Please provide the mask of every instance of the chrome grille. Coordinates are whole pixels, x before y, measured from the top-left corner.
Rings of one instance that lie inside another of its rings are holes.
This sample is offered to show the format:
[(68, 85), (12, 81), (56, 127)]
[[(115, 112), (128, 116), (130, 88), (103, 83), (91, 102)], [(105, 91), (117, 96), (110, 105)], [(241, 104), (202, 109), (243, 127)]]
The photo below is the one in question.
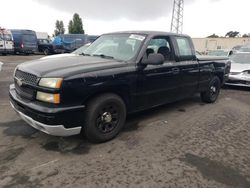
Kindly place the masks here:
[(15, 75), (15, 77), (23, 81), (24, 83), (35, 86), (36, 84), (37, 86), (38, 81), (38, 77), (32, 74), (28, 73), (18, 70), (16, 70)]
[[(39, 78), (36, 76), (32, 74), (28, 73), (18, 70), (16, 70), (15, 74), (15, 78), (14, 80), (16, 91), (19, 96), (29, 100), (33, 100), (35, 96), (35, 92), (36, 92), (34, 85), (35, 86), (38, 84)], [(19, 82), (20, 80), (21, 84)]]

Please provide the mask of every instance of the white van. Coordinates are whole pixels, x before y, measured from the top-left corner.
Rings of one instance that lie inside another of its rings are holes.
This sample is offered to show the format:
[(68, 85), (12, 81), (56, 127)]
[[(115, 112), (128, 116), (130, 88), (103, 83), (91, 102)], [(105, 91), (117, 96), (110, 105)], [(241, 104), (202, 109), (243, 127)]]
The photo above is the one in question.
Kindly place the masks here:
[(4, 54), (3, 55), (7, 54), (14, 53), (14, 43), (12, 34), (10, 30), (8, 30), (0, 28), (0, 54)]

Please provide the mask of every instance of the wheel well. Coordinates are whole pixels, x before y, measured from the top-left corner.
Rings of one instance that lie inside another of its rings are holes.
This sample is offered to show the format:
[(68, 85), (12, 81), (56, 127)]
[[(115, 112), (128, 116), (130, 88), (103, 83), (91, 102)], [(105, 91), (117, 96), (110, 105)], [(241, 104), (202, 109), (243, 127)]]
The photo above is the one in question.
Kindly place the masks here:
[(222, 85), (224, 81), (224, 73), (218, 72), (220, 73), (215, 74), (216, 77), (217, 75), (220, 80)]
[(128, 89), (126, 92), (126, 89), (104, 89), (106, 90), (102, 90), (94, 93), (90, 95), (86, 98), (85, 99), (84, 101), (88, 102), (87, 103), (91, 100), (97, 97), (98, 96), (109, 93), (114, 94), (120, 97), (123, 101), (124, 101), (127, 111), (130, 105), (130, 98), (128, 93)]

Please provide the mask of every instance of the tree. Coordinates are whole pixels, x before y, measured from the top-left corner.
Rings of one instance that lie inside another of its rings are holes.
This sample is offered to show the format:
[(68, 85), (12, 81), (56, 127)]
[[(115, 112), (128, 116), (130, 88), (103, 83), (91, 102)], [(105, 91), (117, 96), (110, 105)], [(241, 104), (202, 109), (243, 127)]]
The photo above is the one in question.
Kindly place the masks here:
[(250, 34), (245, 34), (241, 37), (247, 38), (250, 37)]
[(79, 15), (80, 14), (75, 13), (73, 16), (73, 20), (70, 20), (68, 27), (69, 33), (72, 34), (84, 34), (85, 32), (83, 28), (83, 25), (82, 20)]
[(225, 36), (225, 37), (236, 38), (234, 37), (239, 37), (240, 36), (240, 32), (236, 31), (229, 31)]
[(56, 28), (54, 32), (55, 36), (57, 36), (61, 34), (64, 34), (65, 32), (64, 24), (63, 21), (61, 21), (57, 20), (55, 26)]
[(215, 34), (211, 35), (206, 38), (219, 38), (219, 36)]

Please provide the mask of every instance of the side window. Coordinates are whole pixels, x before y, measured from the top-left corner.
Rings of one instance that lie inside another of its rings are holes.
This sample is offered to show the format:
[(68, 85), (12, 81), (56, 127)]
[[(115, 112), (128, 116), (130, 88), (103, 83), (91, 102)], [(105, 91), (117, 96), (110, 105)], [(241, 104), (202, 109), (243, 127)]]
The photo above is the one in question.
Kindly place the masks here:
[(192, 51), (190, 44), (188, 39), (183, 37), (177, 37), (176, 39), (179, 51), (179, 56), (180, 54), (181, 59), (185, 60), (189, 60), (192, 59), (193, 54)]
[(166, 62), (167, 61), (171, 59), (171, 51), (170, 44), (167, 38), (156, 37), (158, 38), (151, 39), (147, 48), (146, 53), (147, 56), (152, 53), (161, 53), (164, 57)]

